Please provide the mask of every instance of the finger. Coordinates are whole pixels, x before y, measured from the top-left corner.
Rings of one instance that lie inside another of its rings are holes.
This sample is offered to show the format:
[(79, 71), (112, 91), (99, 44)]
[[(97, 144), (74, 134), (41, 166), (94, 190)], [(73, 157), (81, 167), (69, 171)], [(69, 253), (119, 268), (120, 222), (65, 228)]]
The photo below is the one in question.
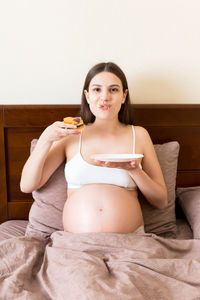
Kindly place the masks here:
[(78, 127), (75, 125), (71, 124), (67, 124), (63, 122), (59, 122), (62, 123), (58, 125), (62, 128), (76, 129)]
[(132, 167), (136, 167), (138, 164), (139, 163), (135, 160), (134, 160), (130, 162), (130, 166)]
[(105, 163), (106, 168), (107, 167), (115, 167), (116, 165), (117, 164), (107, 161)]
[(56, 127), (61, 128), (69, 128), (76, 129), (77, 127), (77, 125), (71, 124), (66, 123), (62, 121), (63, 122), (59, 121), (55, 121), (53, 125)]
[(54, 126), (59, 127), (64, 127), (62, 128), (66, 127), (69, 127), (74, 128), (72, 127), (76, 128), (76, 125), (70, 124), (65, 123), (61, 121), (55, 121), (53, 124)]
[(68, 131), (67, 132), (67, 135), (79, 135), (83, 132), (81, 130), (77, 129), (72, 129), (68, 128), (64, 130)]
[(120, 163), (116, 162), (105, 161), (104, 164), (105, 167), (112, 168), (120, 168), (125, 169), (125, 164), (124, 163)]
[(132, 168), (131, 162), (106, 162), (105, 166), (108, 167), (113, 168), (117, 168), (127, 170), (131, 168)]
[(61, 128), (63, 127), (57, 129), (58, 134), (62, 136), (63, 137), (68, 135), (68, 130), (65, 128)]
[(76, 134), (80, 134), (80, 130), (77, 130), (59, 127), (58, 129), (57, 127), (57, 135), (63, 137), (75, 134), (78, 135)]
[(105, 166), (105, 162), (95, 159), (93, 159), (94, 164), (97, 166)]

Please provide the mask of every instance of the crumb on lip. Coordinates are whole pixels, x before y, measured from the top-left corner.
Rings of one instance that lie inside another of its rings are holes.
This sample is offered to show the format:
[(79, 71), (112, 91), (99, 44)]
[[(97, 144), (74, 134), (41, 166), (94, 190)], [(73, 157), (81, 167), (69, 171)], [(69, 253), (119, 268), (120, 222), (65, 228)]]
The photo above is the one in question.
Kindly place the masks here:
[(97, 107), (103, 109), (103, 110), (111, 108), (110, 107), (110, 105), (108, 104), (98, 104)]

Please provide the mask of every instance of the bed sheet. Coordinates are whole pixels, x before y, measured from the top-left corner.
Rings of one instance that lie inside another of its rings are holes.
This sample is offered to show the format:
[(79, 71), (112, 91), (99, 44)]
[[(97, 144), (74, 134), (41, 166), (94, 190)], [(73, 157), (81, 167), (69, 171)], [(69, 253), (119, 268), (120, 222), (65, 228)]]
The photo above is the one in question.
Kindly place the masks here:
[(44, 240), (34, 236), (24, 236), (7, 239), (0, 243), (0, 294), (2, 299), (57, 300), (68, 299), (95, 300), (147, 300), (151, 299), (158, 300), (191, 300), (200, 299), (200, 240), (179, 240), (162, 238), (152, 234), (142, 234), (130, 233), (126, 234), (104, 233), (87, 233), (75, 234), (63, 231), (53, 232), (50, 238)]
[[(10, 238), (19, 236), (23, 236), (25, 233), (28, 222), (29, 221), (23, 220), (11, 220), (6, 222), (5, 222), (0, 225), (0, 241)], [(193, 237), (192, 231), (188, 223), (185, 219), (181, 218), (183, 219), (177, 219), (177, 239), (192, 239)]]
[(28, 223), (28, 221), (24, 220), (9, 220), (11, 221), (7, 221), (1, 224), (0, 225), (0, 241), (14, 237), (23, 236), (25, 233), (26, 228)]

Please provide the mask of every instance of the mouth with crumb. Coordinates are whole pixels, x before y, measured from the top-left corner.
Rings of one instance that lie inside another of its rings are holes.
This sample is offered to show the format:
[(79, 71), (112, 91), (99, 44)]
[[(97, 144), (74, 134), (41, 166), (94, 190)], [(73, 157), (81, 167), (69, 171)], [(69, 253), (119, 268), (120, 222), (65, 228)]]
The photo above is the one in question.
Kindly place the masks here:
[(97, 107), (101, 110), (108, 110), (110, 107), (110, 105), (108, 104), (98, 104)]

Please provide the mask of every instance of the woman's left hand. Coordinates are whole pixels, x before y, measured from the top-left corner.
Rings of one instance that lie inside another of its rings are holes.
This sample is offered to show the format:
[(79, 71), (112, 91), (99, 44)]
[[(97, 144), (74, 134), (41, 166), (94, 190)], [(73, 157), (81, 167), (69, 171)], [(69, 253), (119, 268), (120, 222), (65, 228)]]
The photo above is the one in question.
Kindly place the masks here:
[(94, 164), (97, 166), (113, 168), (118, 168), (123, 169), (129, 171), (130, 171), (139, 167), (139, 163), (138, 160), (134, 160), (126, 162), (114, 162), (106, 161), (94, 160)]

